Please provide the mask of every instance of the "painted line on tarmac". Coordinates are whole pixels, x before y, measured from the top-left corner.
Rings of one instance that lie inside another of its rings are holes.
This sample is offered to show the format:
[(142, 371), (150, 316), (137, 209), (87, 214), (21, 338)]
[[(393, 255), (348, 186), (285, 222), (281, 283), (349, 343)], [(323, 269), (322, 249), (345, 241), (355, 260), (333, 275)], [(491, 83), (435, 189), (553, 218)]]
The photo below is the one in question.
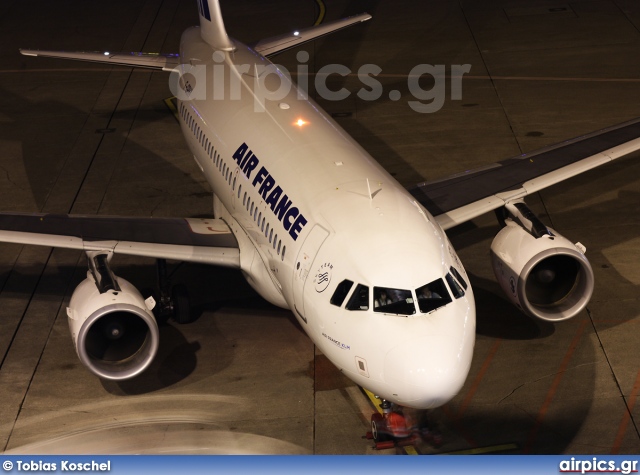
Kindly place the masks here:
[[(180, 122), (179, 118), (179, 114), (178, 110), (176, 106), (177, 100), (175, 96), (174, 96), (164, 99), (165, 104), (173, 114), (178, 123)], [(174, 103), (174, 100), (176, 100), (176, 103)]]
[(446, 405), (442, 406), (442, 410), (444, 414), (450, 422), (453, 427), (457, 432), (459, 436), (463, 438), (470, 446), (475, 448), (478, 445), (472, 436), (468, 432), (465, 428), (461, 423), (460, 419), (453, 413), (453, 409), (450, 408)]
[(611, 454), (618, 454), (620, 450), (628, 424), (632, 416), (631, 415), (640, 390), (640, 372), (639, 370), (636, 380), (629, 397), (628, 402), (625, 406), (625, 410), (618, 432), (611, 450)]
[(501, 344), (502, 339), (498, 339), (491, 348), (481, 368), (474, 381), (457, 413), (456, 417), (460, 419), (463, 415), (469, 405), (488, 369), (497, 351)]
[[(501, 344), (502, 339), (498, 339), (491, 348), (478, 374), (474, 380), (470, 389), (456, 414), (454, 414), (446, 405), (442, 408), (445, 415), (451, 422), (455, 429), (466, 442), (472, 447), (477, 445), (474, 439), (467, 431), (464, 427), (461, 422), (462, 417), (476, 392), (489, 367), (492, 360)], [(477, 448), (463, 450), (462, 452), (471, 454), (476, 453)], [(502, 449), (498, 449), (494, 451), (499, 451)], [(486, 452), (477, 452), (481, 454)]]
[(375, 409), (381, 414), (383, 413), (379, 403), (380, 399), (376, 398), (374, 394), (368, 390), (364, 388), (362, 388), (362, 389), (370, 400)]
[(528, 455), (532, 448), (538, 433), (544, 421), (546, 415), (568, 366), (587, 325), (588, 320), (584, 319), (580, 325), (564, 357), (553, 381), (548, 391), (542, 406), (538, 412), (534, 425), (530, 432), (525, 445), (523, 453)]
[(420, 454), (416, 449), (414, 446), (404, 446), (403, 448), (406, 454), (409, 455), (420, 455)]
[(520, 447), (515, 443), (509, 443), (507, 444), (495, 445), (491, 446), (468, 449), (443, 453), (439, 453), (438, 455), (474, 455), (501, 452), (512, 450), (516, 450)]

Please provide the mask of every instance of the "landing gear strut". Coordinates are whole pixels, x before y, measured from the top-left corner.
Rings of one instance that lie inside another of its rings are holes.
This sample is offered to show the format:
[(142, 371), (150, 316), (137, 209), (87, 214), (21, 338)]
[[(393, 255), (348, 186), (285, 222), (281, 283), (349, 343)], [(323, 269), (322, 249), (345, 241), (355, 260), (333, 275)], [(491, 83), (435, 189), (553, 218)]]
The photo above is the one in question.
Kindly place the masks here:
[(403, 446), (414, 445), (421, 442), (426, 442), (436, 447), (442, 444), (442, 438), (440, 434), (430, 429), (425, 425), (418, 424), (410, 415), (405, 415), (402, 407), (393, 404), (383, 399), (380, 405), (382, 413), (376, 412), (371, 416), (371, 432), (367, 433), (367, 438), (372, 439), (375, 443), (375, 449), (379, 450)]
[(157, 284), (159, 295), (158, 301), (154, 312), (157, 318), (163, 320), (173, 317), (176, 322), (182, 324), (191, 323), (193, 319), (187, 287), (183, 284), (176, 284), (172, 288), (170, 278), (167, 274), (167, 267), (165, 259), (157, 259)]

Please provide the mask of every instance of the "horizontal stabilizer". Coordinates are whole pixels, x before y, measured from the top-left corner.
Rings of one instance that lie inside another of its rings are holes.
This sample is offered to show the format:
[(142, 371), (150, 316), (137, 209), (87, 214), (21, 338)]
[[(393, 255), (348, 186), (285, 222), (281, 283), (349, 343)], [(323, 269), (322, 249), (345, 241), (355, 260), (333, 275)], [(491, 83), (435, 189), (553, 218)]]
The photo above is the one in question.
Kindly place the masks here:
[(27, 56), (36, 56), (75, 60), (99, 63), (125, 66), (134, 67), (158, 69), (166, 71), (172, 71), (179, 63), (179, 55), (175, 54), (141, 53), (143, 52), (118, 53), (104, 52), (73, 52), (42, 50), (19, 49), (21, 54)]
[(286, 34), (261, 40), (253, 46), (254, 50), (266, 57), (274, 55), (329, 34), (340, 30), (352, 25), (366, 21), (372, 18), (369, 14), (363, 13), (357, 15), (304, 29), (299, 30)]

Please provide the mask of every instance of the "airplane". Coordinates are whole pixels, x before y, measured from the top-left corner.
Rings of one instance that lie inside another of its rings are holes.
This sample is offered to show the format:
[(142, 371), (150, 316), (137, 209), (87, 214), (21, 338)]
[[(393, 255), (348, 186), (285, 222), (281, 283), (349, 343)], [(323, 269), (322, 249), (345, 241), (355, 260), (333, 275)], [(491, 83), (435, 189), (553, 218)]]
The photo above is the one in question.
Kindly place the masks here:
[[(424, 410), (444, 405), (459, 392), (469, 373), (475, 340), (475, 303), (469, 277), (445, 231), (493, 210), (502, 226), (490, 248), (496, 279), (512, 303), (528, 316), (556, 323), (571, 318), (585, 309), (594, 289), (593, 273), (582, 244), (575, 244), (541, 222), (524, 202), (525, 196), (640, 149), (640, 120), (632, 121), (477, 169), (405, 189), (277, 66), (268, 59), (284, 51), (371, 18), (367, 13), (247, 44), (228, 37), (218, 0), (197, 0), (200, 24), (183, 32), (178, 54), (44, 51), (21, 49), (22, 54), (172, 71), (180, 126), (191, 153), (213, 190), (213, 218), (172, 218), (0, 213), (0, 241), (83, 250), (87, 255), (88, 275), (74, 290), (67, 311), (70, 332), (80, 361), (97, 377), (117, 381), (134, 378), (150, 366), (160, 346), (157, 316), (171, 314), (180, 324), (190, 321), (188, 294), (184, 286), (169, 288), (165, 260), (205, 263), (240, 270), (250, 285), (268, 302), (291, 311), (311, 340), (343, 374), (384, 401)], [(135, 286), (113, 273), (109, 264), (116, 253), (156, 258), (159, 277), (159, 295), (145, 299)], [(274, 81), (286, 86), (286, 95), (275, 93)], [(216, 87), (224, 80), (229, 87)]]

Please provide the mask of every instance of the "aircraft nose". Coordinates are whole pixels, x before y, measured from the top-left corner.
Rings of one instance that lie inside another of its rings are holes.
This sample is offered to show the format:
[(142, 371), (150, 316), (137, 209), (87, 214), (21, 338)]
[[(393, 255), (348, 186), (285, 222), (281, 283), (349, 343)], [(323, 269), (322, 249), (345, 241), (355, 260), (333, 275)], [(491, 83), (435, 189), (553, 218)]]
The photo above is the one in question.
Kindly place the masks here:
[(399, 400), (404, 405), (423, 409), (441, 406), (450, 400), (458, 393), (465, 381), (470, 367), (471, 355), (467, 349), (468, 345), (464, 345), (444, 335), (431, 335), (411, 340), (390, 350), (385, 357), (384, 370), (385, 381), (392, 387)]

